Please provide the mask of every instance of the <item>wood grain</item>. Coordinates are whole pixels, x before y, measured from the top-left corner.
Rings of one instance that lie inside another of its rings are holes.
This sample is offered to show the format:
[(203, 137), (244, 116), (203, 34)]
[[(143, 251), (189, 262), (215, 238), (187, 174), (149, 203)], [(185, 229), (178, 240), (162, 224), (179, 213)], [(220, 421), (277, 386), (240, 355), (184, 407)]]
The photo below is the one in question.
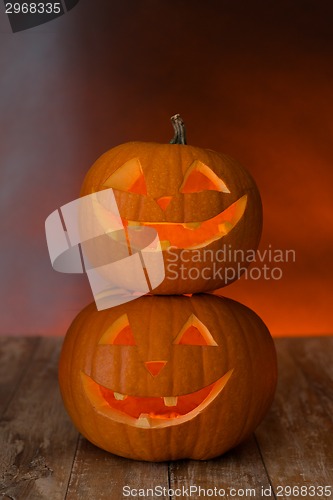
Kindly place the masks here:
[[(276, 493), (281, 491), (282, 487), (321, 486), (330, 485), (333, 491), (333, 337), (323, 337), (307, 339), (278, 339), (277, 346), (279, 365), (279, 383), (275, 400), (268, 415), (256, 432), (257, 438), (265, 465)], [(282, 499), (287, 499), (289, 495), (285, 494), (278, 497)]]
[(0, 337), (0, 416), (5, 411), (19, 384), (29, 364), (31, 357), (36, 349), (39, 341), (39, 338), (32, 338)]
[[(252, 437), (230, 452), (213, 460), (201, 461), (184, 460), (170, 463), (150, 463), (133, 461), (114, 456), (95, 447), (78, 434), (66, 415), (59, 393), (57, 379), (57, 364), (62, 338), (0, 338), (0, 415), (2, 414), (0, 429), (0, 496), (7, 500), (77, 500), (122, 499), (125, 484), (134, 489), (151, 489), (157, 486), (166, 488), (166, 493), (158, 498), (167, 499), (186, 498), (186, 493), (180, 497), (171, 494), (173, 489), (194, 487), (224, 489), (231, 499), (230, 491), (238, 494), (232, 498), (294, 498), (280, 488), (298, 486), (333, 486), (333, 337), (276, 339), (279, 364), (279, 382), (275, 400), (269, 413)], [(303, 498), (329, 498), (329, 496), (313, 496), (309, 494)], [(193, 491), (192, 499), (204, 498)], [(157, 498), (152, 492), (144, 498)], [(262, 488), (266, 489), (266, 496), (262, 496)], [(213, 438), (215, 429), (210, 429)]]
[[(220, 497), (225, 490), (225, 497), (232, 495), (237, 498), (246, 497), (260, 497), (261, 488), (269, 488), (270, 483), (261, 458), (261, 455), (254, 437), (253, 436), (238, 447), (222, 456), (212, 460), (206, 461), (195, 461), (189, 460), (172, 463), (170, 465), (170, 484), (172, 488), (184, 488), (190, 492), (190, 486), (198, 489), (193, 489), (192, 500), (202, 499), (203, 491), (200, 495), (199, 487), (205, 491), (216, 488), (220, 490)], [(271, 494), (264, 498), (274, 498)], [(212, 440), (214, 432), (212, 428)], [(176, 496), (171, 499), (176, 500)]]
[[(60, 500), (64, 498), (70, 474), (75, 452), (77, 440), (77, 433), (64, 412), (58, 388), (57, 377), (57, 364), (59, 353), (60, 343), (59, 339), (46, 338), (41, 340), (28, 368), (25, 372), (10, 404), (3, 416), (0, 431), (0, 448), (1, 452), (0, 471), (0, 494), (5, 497), (21, 500), (31, 499), (35, 500), (44, 499)], [(10, 365), (6, 367), (10, 371)]]
[[(75, 459), (71, 478), (67, 496), (67, 500), (98, 499), (110, 498), (119, 499), (123, 498), (123, 487), (126, 485), (132, 489), (151, 489), (156, 486), (160, 486), (168, 488), (168, 463), (153, 463), (128, 460), (108, 453), (96, 447), (83, 438), (80, 438), (77, 454)], [(167, 496), (163, 495), (158, 498), (165, 499), (170, 498)], [(145, 498), (156, 498), (148, 494)]]

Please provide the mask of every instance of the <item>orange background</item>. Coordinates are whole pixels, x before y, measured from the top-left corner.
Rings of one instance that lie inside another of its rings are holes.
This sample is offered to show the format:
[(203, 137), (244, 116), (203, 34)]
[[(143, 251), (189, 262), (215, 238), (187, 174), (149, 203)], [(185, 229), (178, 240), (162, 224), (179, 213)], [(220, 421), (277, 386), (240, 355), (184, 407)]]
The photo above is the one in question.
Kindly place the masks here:
[(2, 7), (0, 12), (1, 118), (0, 156), (1, 250), (1, 296), (0, 300), (1, 334), (63, 334), (76, 313), (92, 299), (86, 276), (55, 273), (49, 261), (44, 234), (44, 221), (52, 211), (77, 197), (84, 174), (97, 157), (112, 146), (131, 140), (166, 142), (173, 136), (169, 116), (179, 112), (187, 125), (188, 143), (228, 153), (247, 167), (255, 178), (261, 192), (264, 209), (264, 231), (260, 248), (295, 249), (297, 262), (284, 265), (281, 281), (242, 280), (224, 289), (223, 293), (253, 308), (264, 320), (274, 335), (332, 333), (332, 285), (333, 95), (333, 9), (331, 1), (304, 0), (284, 1), (234, 1), (128, 0), (124, 2), (83, 0), (69, 13), (47, 24), (12, 35)]

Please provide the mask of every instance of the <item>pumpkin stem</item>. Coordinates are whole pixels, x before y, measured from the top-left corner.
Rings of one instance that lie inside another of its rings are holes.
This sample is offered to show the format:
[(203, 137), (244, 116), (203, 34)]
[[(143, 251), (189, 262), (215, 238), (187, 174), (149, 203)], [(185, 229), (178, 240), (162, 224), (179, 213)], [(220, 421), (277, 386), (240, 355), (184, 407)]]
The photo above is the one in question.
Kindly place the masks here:
[(177, 114), (173, 116), (172, 115), (171, 120), (174, 130), (174, 136), (170, 142), (170, 144), (181, 144), (186, 145), (186, 132), (184, 123), (182, 119), (179, 114)]

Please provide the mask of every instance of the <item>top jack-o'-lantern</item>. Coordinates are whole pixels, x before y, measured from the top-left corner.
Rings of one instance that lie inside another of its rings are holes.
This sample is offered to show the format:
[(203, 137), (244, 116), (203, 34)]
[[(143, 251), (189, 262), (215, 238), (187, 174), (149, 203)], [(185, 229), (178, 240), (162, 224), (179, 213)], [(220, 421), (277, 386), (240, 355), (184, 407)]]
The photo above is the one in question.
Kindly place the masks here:
[(246, 264), (240, 260), (247, 250), (256, 250), (260, 239), (262, 224), (262, 208), (259, 192), (252, 177), (240, 164), (228, 156), (211, 150), (191, 146), (186, 144), (184, 123), (178, 114), (171, 118), (176, 133), (170, 144), (131, 142), (120, 145), (104, 153), (92, 166), (85, 177), (81, 191), (82, 196), (109, 188), (113, 189), (124, 226), (140, 226), (151, 227), (157, 231), (162, 246), (165, 269), (165, 280), (151, 293), (170, 294), (194, 293), (213, 290), (225, 286), (239, 277), (240, 261), (243, 271)]

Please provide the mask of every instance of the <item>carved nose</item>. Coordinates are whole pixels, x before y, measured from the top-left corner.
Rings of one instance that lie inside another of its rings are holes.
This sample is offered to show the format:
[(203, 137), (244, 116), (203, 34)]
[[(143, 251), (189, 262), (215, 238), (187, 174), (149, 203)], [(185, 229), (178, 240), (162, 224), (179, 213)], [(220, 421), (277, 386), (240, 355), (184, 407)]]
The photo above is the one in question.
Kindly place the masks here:
[(165, 365), (166, 365), (167, 361), (148, 361), (144, 363), (147, 369), (150, 373), (154, 377), (158, 375)]
[(158, 198), (155, 200), (162, 210), (165, 211), (167, 208), (172, 198), (172, 196), (165, 196)]

